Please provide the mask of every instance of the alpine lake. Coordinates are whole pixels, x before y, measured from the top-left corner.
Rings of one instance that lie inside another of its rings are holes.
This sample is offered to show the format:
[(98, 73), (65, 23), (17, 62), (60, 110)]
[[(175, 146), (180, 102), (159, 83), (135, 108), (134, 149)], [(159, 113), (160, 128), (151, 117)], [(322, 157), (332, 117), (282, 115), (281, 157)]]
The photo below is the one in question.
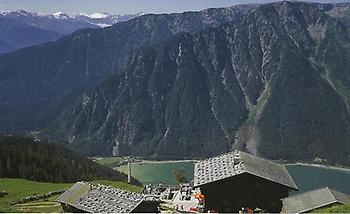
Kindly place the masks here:
[[(306, 164), (287, 164), (286, 167), (299, 188), (299, 193), (327, 186), (344, 193), (350, 194), (350, 169), (346, 169), (331, 167)], [(176, 181), (173, 174), (174, 171), (179, 170), (184, 172), (188, 180), (193, 180), (193, 167), (194, 169), (193, 161), (145, 161), (143, 162), (136, 162), (131, 165), (132, 176), (139, 180), (144, 184), (153, 184), (157, 185), (161, 183), (169, 185), (176, 185)], [(127, 174), (127, 165), (122, 165), (116, 169)], [(291, 193), (295, 194), (296, 192)]]

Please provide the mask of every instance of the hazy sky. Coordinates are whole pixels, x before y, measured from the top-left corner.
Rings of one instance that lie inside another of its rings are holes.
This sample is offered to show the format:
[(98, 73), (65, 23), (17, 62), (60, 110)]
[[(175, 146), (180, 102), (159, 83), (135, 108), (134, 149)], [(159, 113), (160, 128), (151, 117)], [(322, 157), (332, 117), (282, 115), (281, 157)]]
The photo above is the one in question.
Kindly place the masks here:
[[(166, 13), (199, 10), (212, 7), (225, 7), (237, 4), (254, 3), (260, 3), (271, 2), (275, 0), (0, 0), (0, 9), (1, 11), (22, 9), (34, 12), (38, 12), (46, 14), (61, 11), (70, 14), (76, 14), (80, 12), (88, 13), (99, 12), (106, 12), (114, 14), (124, 14), (141, 12), (150, 13)], [(321, 2), (350, 2), (350, 0), (315, 0)]]

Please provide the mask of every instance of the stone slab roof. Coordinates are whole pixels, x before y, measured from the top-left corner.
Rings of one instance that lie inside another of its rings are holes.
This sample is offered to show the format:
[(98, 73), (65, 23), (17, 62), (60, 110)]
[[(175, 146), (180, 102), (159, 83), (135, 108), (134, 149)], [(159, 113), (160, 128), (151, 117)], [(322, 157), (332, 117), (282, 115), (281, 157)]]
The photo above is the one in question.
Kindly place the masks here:
[(239, 151), (236, 151), (228, 153), (215, 157), (211, 158), (201, 161), (195, 163), (194, 170), (194, 186), (200, 186), (245, 173), (248, 173), (258, 177), (260, 177), (288, 187), (292, 189), (298, 190), (298, 188), (290, 175), (287, 170), (283, 165), (261, 158), (254, 156), (244, 152)]
[(340, 192), (334, 190), (327, 187), (319, 189), (310, 191), (282, 199), (283, 208), (286, 213), (302, 213), (311, 211), (315, 209), (320, 208), (337, 203), (342, 204), (350, 204), (350, 196)]
[(158, 199), (149, 196), (132, 192), (130, 192), (114, 188), (109, 186), (92, 183), (78, 182), (69, 189), (59, 197), (56, 201), (67, 204), (83, 211), (93, 213), (129, 213), (133, 210), (143, 201), (153, 201)]

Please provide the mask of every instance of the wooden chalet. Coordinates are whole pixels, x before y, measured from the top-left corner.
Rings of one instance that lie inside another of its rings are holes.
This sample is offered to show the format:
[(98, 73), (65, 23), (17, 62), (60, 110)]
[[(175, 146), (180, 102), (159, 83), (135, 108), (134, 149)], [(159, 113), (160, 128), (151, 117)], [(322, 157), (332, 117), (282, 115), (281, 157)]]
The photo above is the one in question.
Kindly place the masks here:
[(159, 199), (155, 197), (138, 193), (134, 193), (114, 188), (109, 186), (92, 183), (78, 182), (56, 199), (56, 201), (60, 202), (64, 212), (93, 213), (154, 213), (158, 212), (158, 207), (160, 203)]
[(283, 213), (305, 213), (314, 211), (320, 208), (325, 208), (330, 207), (335, 205), (344, 204), (342, 205), (350, 204), (350, 196), (340, 192), (334, 190), (327, 187), (319, 189), (310, 191), (296, 195), (285, 198), (282, 199), (283, 207)]
[(281, 199), (287, 197), (290, 191), (294, 190), (298, 190), (298, 188), (287, 170), (284, 166), (268, 160), (264, 159), (239, 151), (235, 151), (201, 161), (195, 163), (194, 170), (194, 187), (199, 187), (202, 193), (205, 197), (205, 212), (209, 211), (222, 212), (232, 212), (236, 213), (245, 208), (256, 210), (260, 209), (266, 212), (280, 212), (282, 208), (282, 204)]

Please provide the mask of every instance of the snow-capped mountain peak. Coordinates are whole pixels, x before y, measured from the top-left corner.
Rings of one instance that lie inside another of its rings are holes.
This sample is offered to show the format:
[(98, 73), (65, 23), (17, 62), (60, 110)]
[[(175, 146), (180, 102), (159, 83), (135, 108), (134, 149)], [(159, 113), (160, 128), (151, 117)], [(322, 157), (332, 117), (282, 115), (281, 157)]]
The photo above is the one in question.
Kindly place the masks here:
[(93, 19), (101, 19), (109, 17), (111, 15), (104, 13), (94, 13), (90, 15), (87, 16)]
[[(49, 15), (40, 13), (26, 11), (21, 9), (16, 11), (0, 11), (0, 17), (4, 17), (14, 19), (18, 19), (19, 21), (29, 25), (38, 26), (48, 25), (47, 27), (48, 29), (56, 31), (54, 27), (46, 23), (50, 23), (50, 21), (63, 21), (67, 24), (70, 23), (73, 25), (79, 25), (84, 26), (81, 28), (89, 28), (94, 27), (101, 28), (108, 27), (117, 23), (126, 21), (139, 16), (142, 14), (118, 15), (111, 15), (107, 13), (99, 12), (94, 13), (90, 14), (80, 13), (77, 15), (69, 15), (63, 12), (59, 11)], [(68, 30), (66, 33), (70, 33), (77, 29), (73, 26), (72, 30)], [(46, 19), (50, 20), (49, 22), (44, 20)], [(67, 28), (70, 29), (70, 27)]]
[(20, 9), (20, 10), (15, 11), (14, 13), (15, 13), (26, 16), (36, 15), (31, 13), (31, 12)]
[(72, 18), (70, 16), (60, 11), (56, 12), (52, 14), (55, 18), (61, 19), (64, 18), (62, 19)]

